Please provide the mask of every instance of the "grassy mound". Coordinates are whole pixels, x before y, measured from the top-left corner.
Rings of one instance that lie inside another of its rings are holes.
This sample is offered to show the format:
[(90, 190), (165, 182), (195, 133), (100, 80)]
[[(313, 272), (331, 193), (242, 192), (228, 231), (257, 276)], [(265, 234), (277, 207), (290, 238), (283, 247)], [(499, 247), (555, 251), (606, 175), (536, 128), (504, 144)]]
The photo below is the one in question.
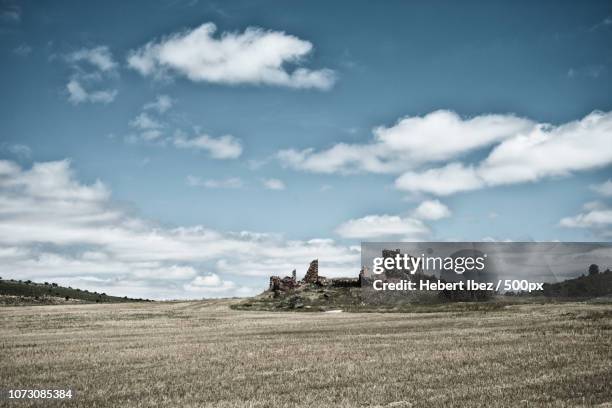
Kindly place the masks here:
[(440, 312), (485, 311), (501, 310), (510, 305), (520, 303), (526, 303), (524, 299), (511, 299), (500, 297), (486, 301), (472, 302), (449, 302), (441, 300), (436, 293), (427, 292), (406, 296), (398, 296), (392, 299), (388, 296), (383, 299), (378, 299), (370, 294), (365, 295), (360, 287), (346, 287), (320, 286), (312, 284), (303, 286), (294, 290), (274, 292), (266, 291), (255, 297), (244, 300), (231, 306), (234, 310), (271, 311), (322, 312), (342, 311), (347, 312), (402, 312), (417, 313)]
[(607, 271), (590, 275), (584, 275), (574, 279), (570, 279), (562, 282), (551, 284), (545, 284), (543, 290), (543, 294), (548, 297), (569, 298), (591, 298), (612, 295), (612, 271), (608, 270)]
[(36, 283), (31, 281), (11, 280), (4, 280), (0, 279), (0, 305), (20, 305), (43, 304), (87, 303), (109, 303), (126, 302), (147, 301), (142, 299), (134, 299), (126, 297), (122, 297), (110, 296), (104, 293), (90, 292), (90, 291), (61, 286), (55, 283), (46, 282), (42, 283)]

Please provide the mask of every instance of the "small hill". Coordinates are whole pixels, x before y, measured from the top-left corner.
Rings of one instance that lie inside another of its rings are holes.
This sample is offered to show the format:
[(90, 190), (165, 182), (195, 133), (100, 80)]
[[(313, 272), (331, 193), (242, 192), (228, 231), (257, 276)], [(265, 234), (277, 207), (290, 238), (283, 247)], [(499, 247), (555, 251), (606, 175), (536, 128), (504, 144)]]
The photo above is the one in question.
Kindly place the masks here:
[(568, 298), (591, 298), (612, 295), (612, 271), (606, 270), (605, 272), (580, 276), (580, 277), (553, 284), (544, 284), (542, 293), (547, 297)]
[(451, 311), (489, 311), (502, 309), (516, 300), (505, 299), (501, 298), (497, 302), (494, 298), (486, 301), (456, 302), (451, 302), (440, 297), (438, 292), (423, 292), (415, 294), (392, 297), (394, 295), (388, 293), (382, 297), (377, 297), (371, 293), (365, 295), (362, 288), (354, 285), (346, 286), (336, 284), (332, 283), (327, 285), (307, 284), (302, 285), (298, 288), (284, 291), (267, 290), (257, 296), (246, 299), (231, 306), (231, 308), (239, 310), (264, 311), (324, 312), (404, 312), (421, 313)]
[(0, 305), (64, 304), (71, 303), (108, 303), (148, 301), (143, 299), (136, 299), (125, 297), (110, 296), (105, 294), (67, 287), (60, 286), (55, 283), (46, 282), (42, 283), (36, 283), (29, 280), (25, 281), (0, 279)]
[(259, 295), (241, 302), (233, 306), (234, 309), (245, 310), (274, 311), (324, 311), (340, 309), (347, 310), (353, 310), (358, 308), (361, 301), (361, 292), (359, 287), (324, 287), (314, 284), (306, 284), (296, 289), (284, 291), (276, 291), (268, 290)]

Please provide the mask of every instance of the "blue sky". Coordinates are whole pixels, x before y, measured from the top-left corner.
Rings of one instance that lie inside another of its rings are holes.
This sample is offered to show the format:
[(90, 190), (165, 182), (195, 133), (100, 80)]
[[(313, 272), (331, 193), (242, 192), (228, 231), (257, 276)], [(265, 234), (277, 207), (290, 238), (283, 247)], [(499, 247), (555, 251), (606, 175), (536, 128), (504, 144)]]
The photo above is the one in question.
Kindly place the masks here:
[[(276, 2), (235, 2), (177, 1), (85, 4), (81, 2), (2, 2), (0, 23), (1, 64), (0, 155), (5, 170), (0, 192), (7, 202), (2, 210), (0, 253), (5, 265), (0, 276), (55, 280), (75, 286), (107, 288), (107, 292), (157, 298), (243, 295), (260, 291), (270, 273), (304, 272), (309, 259), (320, 256), (323, 274), (336, 275), (358, 272), (358, 242), (372, 240), (611, 240), (612, 86), (612, 5), (608, 2), (417, 2)], [(180, 254), (146, 243), (151, 236), (167, 239), (165, 249), (176, 244)], [(109, 231), (108, 239), (78, 239), (95, 231)], [(81, 210), (88, 215), (110, 213), (104, 220), (76, 218)], [(215, 236), (223, 245), (210, 249)]]

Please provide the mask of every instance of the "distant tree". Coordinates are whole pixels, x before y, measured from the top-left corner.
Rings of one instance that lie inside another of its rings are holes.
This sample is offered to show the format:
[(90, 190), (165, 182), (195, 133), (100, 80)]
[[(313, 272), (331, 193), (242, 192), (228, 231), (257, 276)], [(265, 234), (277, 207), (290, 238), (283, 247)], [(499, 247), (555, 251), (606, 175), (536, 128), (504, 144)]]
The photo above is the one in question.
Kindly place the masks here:
[(30, 280), (26, 280), (25, 283), (29, 285), (30, 284), (33, 282)]
[(595, 275), (599, 273), (599, 266), (596, 264), (592, 264), (589, 266), (588, 273), (590, 275)]
[(54, 287), (57, 287), (59, 285), (56, 283), (52, 283), (53, 288)]
[(48, 286), (49, 284), (50, 283), (45, 281), (44, 284), (44, 285)]
[(69, 296), (65, 296), (65, 300), (67, 301), (71, 298)]

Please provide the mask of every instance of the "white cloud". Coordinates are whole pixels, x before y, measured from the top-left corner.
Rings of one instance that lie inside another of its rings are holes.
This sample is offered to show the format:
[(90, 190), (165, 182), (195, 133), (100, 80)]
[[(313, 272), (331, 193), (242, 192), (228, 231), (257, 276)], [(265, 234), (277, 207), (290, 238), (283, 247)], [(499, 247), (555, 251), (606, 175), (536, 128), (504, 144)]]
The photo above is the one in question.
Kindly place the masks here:
[(391, 127), (378, 127), (373, 130), (374, 139), (367, 144), (351, 144), (339, 143), (326, 150), (317, 152), (312, 149), (297, 150), (289, 149), (278, 152), (277, 156), (283, 165), (295, 169), (319, 173), (349, 173), (360, 172), (383, 173), (395, 173), (416, 167), (425, 163), (443, 161), (477, 149), (489, 146), (534, 127), (533, 122), (511, 115), (483, 115), (464, 119), (454, 112), (445, 110), (438, 110), (421, 117), (404, 117)]
[(282, 166), (315, 173), (331, 174), (336, 173), (347, 174), (360, 172), (383, 173), (392, 173), (409, 166), (409, 162), (389, 159), (390, 152), (383, 144), (355, 145), (340, 143), (327, 150), (316, 152), (311, 148), (301, 150), (289, 149), (278, 151), (277, 156)]
[(416, 218), (430, 220), (437, 220), (448, 217), (452, 214), (449, 208), (438, 200), (425, 200), (414, 210), (413, 215)]
[(72, 63), (87, 62), (94, 68), (101, 71), (106, 72), (114, 70), (117, 68), (117, 64), (113, 59), (112, 54), (108, 46), (99, 46), (92, 48), (83, 48), (72, 53), (67, 56), (67, 60)]
[(152, 102), (148, 103), (143, 106), (143, 111), (129, 122), (129, 126), (135, 130), (138, 134), (131, 134), (126, 137), (127, 142), (136, 142), (141, 141), (158, 143), (156, 144), (164, 145), (168, 142), (167, 138), (162, 138), (165, 132), (161, 131), (169, 125), (163, 120), (164, 113), (172, 107), (174, 102), (168, 95), (160, 95)]
[(429, 230), (425, 224), (420, 220), (407, 217), (403, 218), (395, 215), (369, 215), (362, 218), (352, 219), (340, 225), (336, 230), (339, 235), (345, 238), (362, 239), (375, 239), (385, 237), (400, 237), (405, 240), (421, 239), (428, 235)]
[(163, 37), (160, 41), (152, 41), (140, 48), (130, 52), (127, 60), (129, 66), (145, 76), (163, 77), (175, 73), (182, 75), (195, 82), (203, 81), (224, 84), (253, 84), (285, 86), (293, 88), (316, 88), (325, 90), (331, 88), (335, 81), (334, 72), (328, 69), (314, 70), (299, 67), (290, 72), (286, 68), (289, 64), (297, 65), (312, 52), (313, 47), (311, 43), (282, 32), (265, 30), (258, 28), (247, 28), (243, 33), (226, 32), (215, 38), (216, 25), (212, 23), (205, 23), (194, 29), (186, 30)]
[[(215, 267), (220, 273), (231, 274), (238, 271), (245, 276), (267, 278), (271, 275), (286, 276), (295, 268), (299, 277), (304, 275), (311, 260), (319, 259), (319, 270), (321, 275), (329, 277), (355, 277), (358, 272), (355, 268), (359, 269), (358, 265), (360, 258), (360, 246), (348, 247), (339, 247), (332, 239), (313, 239), (308, 241), (286, 241), (282, 249), (270, 247), (263, 251), (263, 256), (242, 256), (224, 257), (216, 262)], [(269, 239), (269, 237), (263, 237), (262, 243)]]
[(174, 104), (174, 100), (167, 95), (158, 95), (155, 100), (155, 101), (145, 104), (144, 107), (145, 110), (156, 110), (160, 114), (162, 114), (169, 110)]
[(374, 129), (375, 139), (396, 152), (405, 152), (408, 158), (417, 162), (428, 161), (442, 161), (470, 151), (496, 143), (529, 129), (534, 125), (531, 121), (511, 115), (500, 115), (488, 114), (464, 119), (454, 112), (443, 110), (438, 110), (421, 117), (407, 117), (400, 120), (392, 127), (379, 127)]
[(190, 138), (185, 137), (183, 134), (176, 134), (173, 140), (174, 145), (178, 148), (187, 149), (206, 150), (212, 158), (219, 159), (234, 159), (239, 157), (242, 153), (243, 148), (240, 140), (230, 135), (224, 135), (216, 138), (205, 134)]
[[(382, 173), (403, 173), (394, 182), (398, 189), (415, 193), (429, 193), (441, 196), (493, 186), (516, 183), (535, 182), (548, 177), (561, 177), (580, 171), (604, 167), (612, 164), (612, 113), (594, 112), (581, 119), (556, 126), (543, 123), (538, 123), (511, 115), (482, 115), (462, 120), (455, 112), (439, 110), (420, 117), (409, 117), (401, 119), (394, 126), (374, 128), (374, 139), (368, 143), (360, 144), (339, 143), (326, 150), (318, 151), (309, 148), (301, 150), (291, 149), (279, 151), (276, 156), (284, 167), (318, 173), (339, 173), (343, 174), (359, 172)], [(451, 160), (476, 150), (493, 147), (485, 159), (478, 163), (463, 163)], [(425, 168), (435, 162), (448, 162), (440, 167)]]
[(217, 287), (223, 284), (223, 282), (219, 276), (215, 274), (211, 274), (209, 275), (196, 277), (191, 283), (192, 285), (197, 286), (213, 287)]
[(100, 90), (92, 91), (87, 91), (77, 79), (71, 79), (66, 86), (66, 90), (68, 91), (68, 98), (71, 103), (75, 104), (79, 104), (84, 102), (99, 103), (107, 104), (113, 101), (119, 92), (115, 89)]
[(133, 119), (128, 124), (135, 131), (124, 137), (127, 143), (147, 142), (162, 146), (173, 146), (179, 149), (202, 150), (207, 152), (213, 159), (234, 159), (241, 156), (243, 149), (241, 140), (231, 135), (225, 135), (218, 137), (214, 137), (204, 134), (189, 136), (181, 128), (175, 128), (173, 135), (164, 137), (175, 124), (172, 120), (168, 120), (166, 113), (175, 103), (168, 95), (160, 95), (153, 101), (145, 104), (141, 112)]
[(190, 266), (185, 266), (173, 265), (160, 269), (158, 264), (153, 263), (148, 269), (145, 263), (141, 263), (140, 268), (136, 269), (132, 274), (133, 278), (140, 279), (182, 280), (191, 278), (197, 275), (197, 270)]
[(395, 186), (401, 190), (415, 192), (424, 192), (442, 196), (453, 194), (457, 192), (478, 189), (483, 187), (483, 182), (478, 176), (473, 167), (466, 167), (460, 163), (451, 163), (443, 167), (427, 170), (423, 172), (407, 172), (400, 176), (395, 182)]
[(213, 179), (202, 180), (201, 178), (195, 176), (189, 175), (187, 178), (187, 185), (194, 187), (217, 188), (238, 189), (243, 187), (243, 183), (241, 179), (236, 177), (232, 177), (224, 179), (217, 180)]
[(564, 217), (559, 223), (562, 227), (573, 228), (587, 228), (595, 230), (599, 230), (612, 227), (612, 208), (605, 207), (602, 203), (598, 203), (594, 206), (592, 202), (585, 206), (585, 212), (584, 212), (572, 217)]
[[(320, 258), (322, 275), (351, 271), (355, 277), (359, 269), (359, 250), (337, 244), (330, 240), (293, 241), (271, 234), (248, 232), (221, 232), (202, 226), (167, 228), (130, 214), (113, 203), (110, 190), (100, 181), (86, 185), (77, 181), (68, 161), (37, 163), (27, 170), (10, 161), (0, 161), (0, 277), (64, 282), (84, 289), (102, 291), (111, 294), (153, 298), (189, 298), (205, 296), (229, 296), (251, 294), (266, 287), (268, 273), (289, 274), (292, 269), (305, 270), (312, 259)], [(229, 288), (227, 283), (220, 285), (223, 290), (203, 287), (197, 277), (217, 274), (222, 281), (235, 282), (235, 287)]]
[(160, 129), (163, 127), (162, 123), (148, 115), (146, 112), (141, 113), (131, 121), (130, 121), (129, 125), (134, 128), (142, 130)]
[(408, 191), (430, 193), (438, 195), (445, 195), (492, 186), (529, 182), (535, 182), (547, 177), (570, 175), (575, 172), (599, 168), (612, 164), (612, 113), (593, 112), (582, 119), (557, 126), (539, 124), (528, 132), (523, 132), (503, 141), (492, 150), (486, 159), (475, 165), (466, 165), (459, 163), (451, 163), (443, 167), (419, 172), (407, 172), (396, 180), (397, 188)]
[(612, 179), (610, 179), (603, 183), (598, 185), (594, 185), (590, 186), (591, 189), (604, 196), (608, 197), (612, 197)]
[(283, 181), (273, 178), (269, 178), (271, 179), (265, 179), (261, 181), (266, 189), (275, 190), (284, 190), (286, 187)]
[(237, 286), (233, 281), (221, 279), (219, 275), (212, 273), (212, 274), (196, 277), (190, 282), (184, 286), (185, 290), (192, 292), (198, 292), (201, 294), (209, 294), (222, 293), (234, 290)]
[[(114, 100), (119, 92), (114, 88), (100, 89), (100, 83), (111, 77), (116, 78), (118, 74), (116, 73), (117, 64), (113, 59), (110, 49), (106, 46), (100, 46), (92, 48), (83, 48), (65, 56), (65, 61), (71, 65), (73, 72), (70, 80), (66, 85), (66, 89), (69, 101), (75, 105), (86, 102), (93, 103), (101, 103), (108, 104)], [(98, 89), (91, 90), (93, 87), (97, 87)]]
[(198, 276), (188, 283), (183, 286), (186, 291), (195, 296), (215, 297), (226, 296), (250, 296), (256, 294), (253, 288), (243, 287), (238, 287), (236, 283), (230, 280), (225, 280), (213, 272), (212, 274), (202, 276)]

